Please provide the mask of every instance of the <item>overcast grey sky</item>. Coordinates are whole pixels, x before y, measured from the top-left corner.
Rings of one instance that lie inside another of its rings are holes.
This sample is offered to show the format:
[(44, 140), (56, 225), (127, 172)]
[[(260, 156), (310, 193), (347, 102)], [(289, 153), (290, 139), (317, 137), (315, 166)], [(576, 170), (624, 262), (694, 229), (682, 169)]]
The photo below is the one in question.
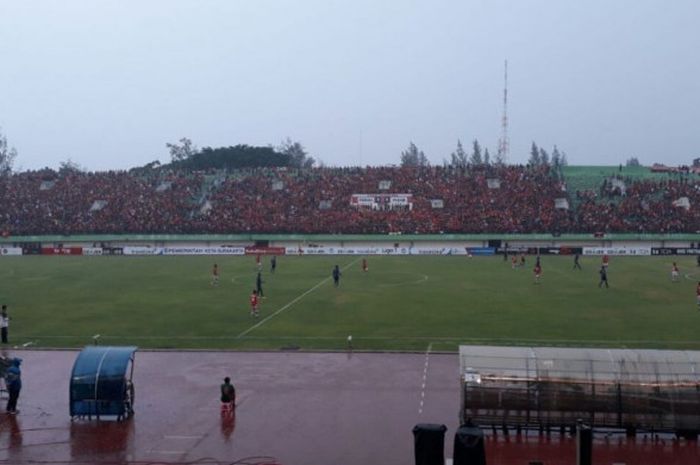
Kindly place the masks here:
[(458, 138), (468, 145), (474, 137), (495, 153), (500, 132), (504, 59), (509, 61), (510, 162), (525, 163), (532, 140), (550, 151), (554, 144), (567, 153), (571, 164), (615, 164), (636, 155), (644, 165), (659, 162), (681, 165), (700, 155), (700, 0), (535, 0), (389, 1), (385, 0), (113, 1), (0, 1), (0, 127), (19, 154), (15, 168), (55, 167), (68, 158), (91, 170), (122, 169), (169, 158), (165, 144), (187, 136), (200, 146), (277, 144), (288, 136), (303, 143), (312, 155), (331, 165), (397, 164), (401, 151), (413, 140), (433, 163), (441, 163), (454, 149)]

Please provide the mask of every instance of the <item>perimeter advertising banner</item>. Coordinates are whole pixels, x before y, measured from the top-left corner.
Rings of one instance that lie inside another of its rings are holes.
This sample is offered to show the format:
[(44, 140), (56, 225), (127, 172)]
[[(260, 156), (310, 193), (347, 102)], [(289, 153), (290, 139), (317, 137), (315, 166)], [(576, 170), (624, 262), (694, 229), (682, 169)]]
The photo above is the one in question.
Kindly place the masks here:
[(0, 249), (0, 256), (21, 256), (22, 254), (22, 248), (16, 247), (3, 247), (1, 248)]
[(599, 255), (622, 256), (648, 256), (652, 254), (652, 247), (582, 247), (583, 255)]
[(245, 255), (283, 255), (287, 252), (285, 247), (272, 247), (250, 246), (246, 246), (243, 250)]
[(696, 248), (684, 248), (662, 247), (654, 247), (650, 250), (652, 255), (688, 255), (695, 256), (700, 255), (700, 249)]
[(196, 246), (188, 247), (183, 246), (177, 247), (158, 247), (136, 246), (127, 246), (122, 249), (123, 255), (166, 255), (170, 256), (179, 255), (245, 255), (245, 248), (241, 247), (200, 247)]
[(82, 255), (83, 247), (41, 247), (41, 255)]
[(517, 254), (540, 255), (567, 255), (582, 254), (582, 247), (569, 247), (565, 246), (557, 247), (540, 247), (518, 246), (511, 246), (507, 247), (497, 247), (497, 254), (510, 254), (508, 255)]
[(286, 255), (408, 255), (412, 253), (412, 249), (407, 247), (387, 247), (369, 246), (347, 247), (286, 247)]
[(84, 247), (82, 250), (82, 255), (89, 256), (99, 256), (103, 255), (103, 250), (102, 248), (92, 247)]

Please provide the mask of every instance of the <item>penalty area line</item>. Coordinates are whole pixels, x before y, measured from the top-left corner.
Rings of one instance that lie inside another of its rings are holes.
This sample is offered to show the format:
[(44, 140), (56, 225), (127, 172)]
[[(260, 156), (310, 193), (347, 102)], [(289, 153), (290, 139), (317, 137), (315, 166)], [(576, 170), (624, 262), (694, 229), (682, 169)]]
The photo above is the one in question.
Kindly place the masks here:
[[(271, 319), (289, 308), (304, 297), (317, 289), (330, 280), (332, 277), (327, 277), (303, 293), (292, 300), (270, 315), (241, 333), (236, 337), (238, 340), (262, 325)], [(361, 257), (359, 257), (340, 269), (344, 272), (345, 270), (359, 261)]]

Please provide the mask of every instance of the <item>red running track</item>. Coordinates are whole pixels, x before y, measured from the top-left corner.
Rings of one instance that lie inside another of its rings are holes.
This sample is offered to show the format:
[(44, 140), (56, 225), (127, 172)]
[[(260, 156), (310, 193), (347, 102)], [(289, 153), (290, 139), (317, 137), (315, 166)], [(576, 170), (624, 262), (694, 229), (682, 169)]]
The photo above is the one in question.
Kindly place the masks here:
[[(137, 352), (135, 365), (136, 415), (126, 422), (102, 421), (70, 421), (68, 413), (68, 385), (76, 351), (12, 351), (2, 355), (23, 357), (23, 387), (19, 403), (19, 416), (0, 414), (0, 462), (15, 464), (42, 463), (120, 464), (153, 463), (233, 463), (299, 465), (353, 465), (362, 464), (407, 465), (414, 464), (412, 428), (416, 423), (444, 423), (449, 427), (445, 442), (446, 456), (452, 457), (452, 438), (457, 425), (459, 401), (458, 355), (454, 354), (431, 354), (426, 368), (426, 354), (223, 352)], [(607, 439), (602, 436), (595, 439), (594, 456), (595, 464), (692, 465), (700, 464), (700, 453), (695, 442), (640, 437), (631, 441), (616, 436)], [(527, 464), (536, 459), (547, 465), (574, 465), (574, 440), (554, 434), (550, 437), (490, 435), (486, 440), (487, 463), (503, 465)], [(237, 388), (238, 404), (234, 418), (220, 417), (218, 386), (228, 374)]]

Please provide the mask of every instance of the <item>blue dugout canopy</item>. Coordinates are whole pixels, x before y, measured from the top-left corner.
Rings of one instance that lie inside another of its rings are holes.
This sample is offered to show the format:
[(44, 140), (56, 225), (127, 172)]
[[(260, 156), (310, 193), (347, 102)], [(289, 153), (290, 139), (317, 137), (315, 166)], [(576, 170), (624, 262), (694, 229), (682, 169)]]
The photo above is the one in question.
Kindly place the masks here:
[(133, 412), (134, 391), (132, 382), (134, 358), (137, 347), (87, 346), (80, 352), (73, 366), (70, 383), (70, 417), (81, 416), (95, 417), (114, 415), (119, 419), (124, 418)]

